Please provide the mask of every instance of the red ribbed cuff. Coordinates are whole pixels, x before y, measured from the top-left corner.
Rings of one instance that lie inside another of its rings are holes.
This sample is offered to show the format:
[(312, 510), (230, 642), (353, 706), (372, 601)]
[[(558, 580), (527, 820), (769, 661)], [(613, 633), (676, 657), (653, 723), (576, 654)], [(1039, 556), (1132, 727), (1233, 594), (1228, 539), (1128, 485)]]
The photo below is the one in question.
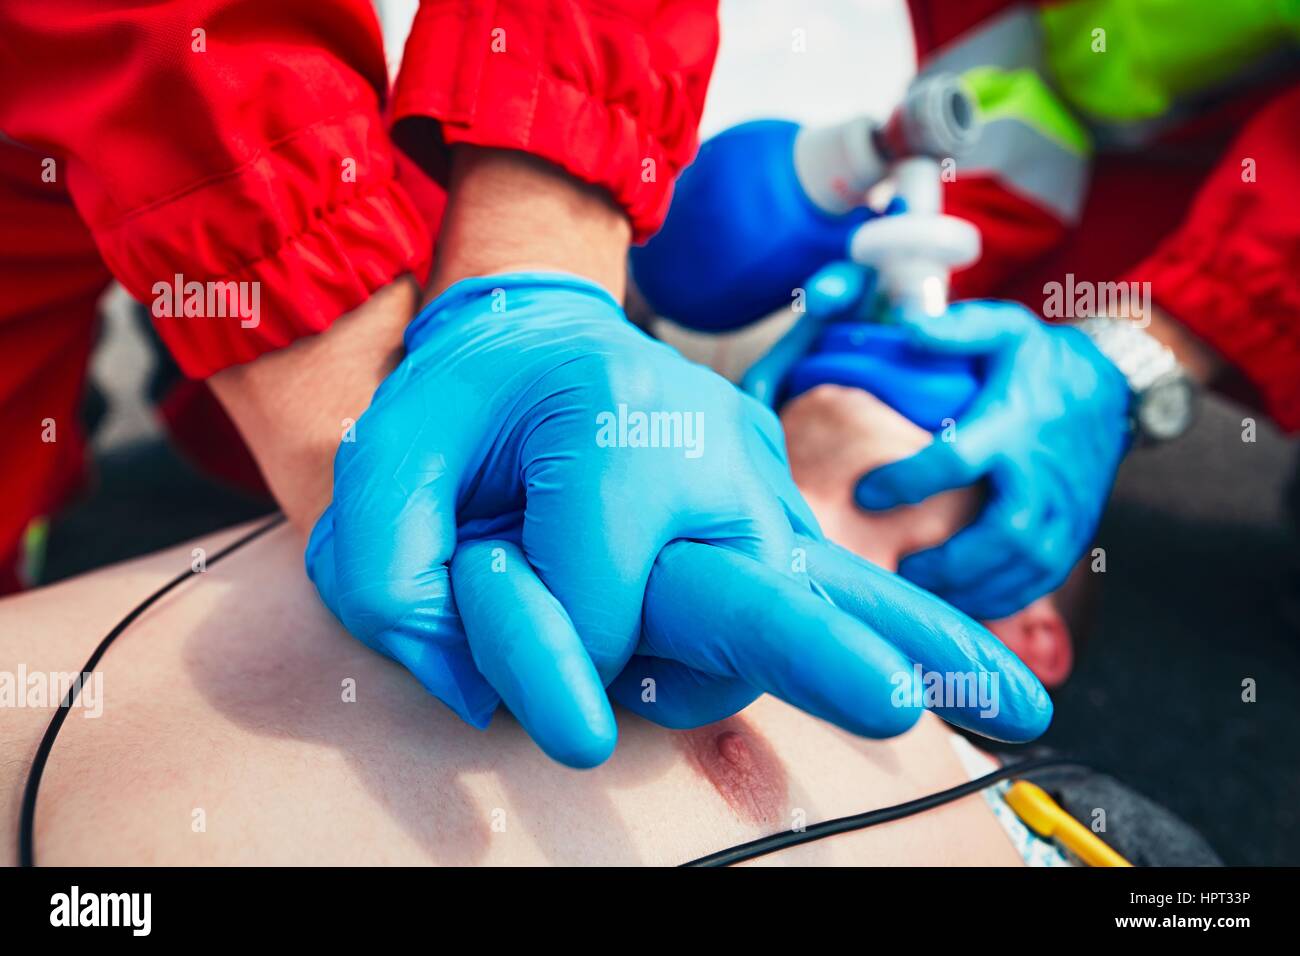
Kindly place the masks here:
[(258, 159), (229, 174), (94, 230), (110, 268), (132, 295), (149, 307), (159, 332), (185, 374), (199, 379), (284, 346), (305, 335), (319, 333), (401, 274), (412, 273), (423, 282), (430, 266), (432, 244), (428, 229), (397, 177), (393, 151), (380, 117), (370, 109), (318, 123), (266, 148)]
[(1286, 431), (1300, 430), (1300, 241), (1273, 245), (1247, 231), (1227, 233), (1216, 230), (1184, 230), (1169, 239), (1126, 277), (1131, 280), (1152, 282), (1152, 300), (1236, 368), (1252, 386), (1263, 409)]
[[(684, 13), (690, 23), (666, 26), (643, 22), (613, 5), (552, 0), (533, 4), (423, 3), (414, 25), (393, 97), (394, 138), (434, 179), (446, 184), (448, 147), (458, 143), (524, 151), (558, 165), (582, 181), (605, 188), (631, 220), (635, 241), (646, 239), (662, 226), (676, 174), (695, 154), (699, 116), (716, 45), (716, 22), (706, 3)], [(697, 39), (689, 50), (679, 44), (693, 30)]]

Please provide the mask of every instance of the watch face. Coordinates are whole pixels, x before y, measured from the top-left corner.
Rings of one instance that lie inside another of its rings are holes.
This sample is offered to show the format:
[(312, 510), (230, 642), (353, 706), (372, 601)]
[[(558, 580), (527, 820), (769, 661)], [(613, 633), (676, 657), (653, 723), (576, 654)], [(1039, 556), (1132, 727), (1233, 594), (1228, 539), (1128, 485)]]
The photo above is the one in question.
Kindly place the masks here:
[(1155, 383), (1143, 394), (1137, 413), (1137, 417), (1141, 432), (1149, 438), (1159, 441), (1165, 441), (1179, 436), (1187, 430), (1192, 421), (1194, 402), (1194, 390), (1189, 380), (1179, 374)]

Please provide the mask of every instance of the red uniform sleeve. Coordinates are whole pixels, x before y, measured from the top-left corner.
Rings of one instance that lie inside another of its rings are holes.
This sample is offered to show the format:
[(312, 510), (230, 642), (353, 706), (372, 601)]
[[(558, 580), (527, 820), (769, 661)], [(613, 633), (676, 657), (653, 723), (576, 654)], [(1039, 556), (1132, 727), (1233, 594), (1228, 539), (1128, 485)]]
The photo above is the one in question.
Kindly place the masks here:
[(207, 0), (160, 4), (106, 3), (102, 0), (5, 0), (0, 12), (0, 132), (52, 159), (110, 270), (137, 299), (152, 304), (179, 273), (187, 283), (245, 283), (243, 305), (257, 305), (258, 317), (205, 314), (156, 319), (158, 329), (187, 375), (204, 376), (323, 329), (399, 274), (426, 271), (432, 247), (427, 228), (397, 177), (395, 157), (380, 111), (387, 83), (378, 24), (369, 0)]
[(606, 188), (631, 219), (637, 241), (657, 231), (666, 214), (676, 173), (694, 157), (699, 119), (719, 39), (715, 0), (423, 0), (407, 44), (394, 98), (395, 138), (434, 178), (445, 182), (448, 146), (459, 143), (525, 151), (557, 164), (579, 179)]
[(1253, 387), (1262, 406), (1285, 430), (1300, 430), (1300, 189), (1300, 158), (1296, 151), (1300, 117), (1299, 85), (1274, 100), (1247, 123), (1198, 194), (1183, 224), (1126, 278), (1150, 282), (1153, 301), (1185, 325), (1241, 372)]
[(1069, 231), (1065, 222), (1029, 199), (1018, 196), (997, 177), (977, 174), (959, 178), (943, 187), (944, 212), (973, 223), (979, 228), (981, 236), (981, 254), (973, 264), (952, 273), (951, 294), (954, 299), (992, 296), (1005, 291), (1006, 284), (1027, 267), (1059, 246)]

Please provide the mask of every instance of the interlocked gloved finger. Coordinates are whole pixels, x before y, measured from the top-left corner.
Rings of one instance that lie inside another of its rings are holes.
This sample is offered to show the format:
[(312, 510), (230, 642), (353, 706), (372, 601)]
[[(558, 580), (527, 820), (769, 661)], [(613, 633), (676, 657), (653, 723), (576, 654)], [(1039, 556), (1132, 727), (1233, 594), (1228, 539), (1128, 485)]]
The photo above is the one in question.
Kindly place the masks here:
[[(783, 543), (792, 548), (795, 543), (795, 536), (807, 536), (820, 538), (824, 536), (812, 510), (798, 489), (786, 465), (769, 462), (758, 469), (771, 492), (779, 501), (784, 511), (784, 519), (794, 535), (783, 539)], [(791, 553), (787, 550), (784, 557), (788, 558)]]
[(642, 718), (671, 729), (691, 729), (719, 721), (738, 713), (763, 693), (739, 678), (714, 675), (691, 668), (677, 661), (635, 654), (607, 689), (612, 700)]
[[(777, 499), (751, 474), (758, 458), (771, 452), (753, 439), (752, 426), (735, 388), (704, 368), (691, 365), (655, 342), (648, 355), (672, 360), (656, 374), (599, 356), (570, 360), (553, 379), (554, 393), (537, 404), (538, 422), (520, 448), (527, 488), (523, 548), (544, 583), (568, 611), (603, 680), (612, 680), (631, 656), (639, 636), (646, 585), (651, 566), (663, 545), (675, 538), (705, 540), (746, 553), (770, 565), (785, 565), (790, 549), (790, 528)], [(624, 447), (596, 442), (595, 409), (617, 409), (672, 414), (697, 417), (703, 424), (697, 437), (709, 439), (691, 450), (663, 440), (658, 447)]]
[[(610, 481), (610, 473), (591, 469), (589, 461), (561, 454), (544, 457), (529, 473), (523, 536), (523, 551), (550, 592), (555, 595), (570, 616), (602, 680), (608, 683), (622, 668), (635, 647), (640, 626), (645, 585), (655, 556), (672, 529), (664, 526), (670, 518), (653, 502), (644, 500), (634, 509), (615, 490), (621, 482)], [(616, 461), (612, 465), (616, 474), (623, 464)]]
[(752, 456), (755, 474), (764, 482), (770, 494), (775, 495), (784, 510), (786, 519), (795, 534), (807, 535), (819, 538), (823, 536), (816, 517), (797, 488), (790, 470), (783, 428), (775, 413), (750, 396), (746, 395), (742, 397), (755, 425), (755, 440), (761, 446)]
[(518, 546), (503, 539), (484, 539), (461, 544), (453, 557), (451, 578), (457, 604), (475, 664), (538, 746), (552, 758), (571, 767), (588, 768), (602, 763), (612, 754), (617, 738), (617, 726), (599, 675), (564, 608), (542, 583)]
[(637, 653), (672, 660), (707, 674), (738, 678), (757, 690), (770, 693), (799, 708), (865, 737), (890, 737), (906, 731), (921, 715), (913, 696), (909, 661), (879, 634), (809, 590), (808, 585), (732, 551), (694, 542), (678, 541), (667, 546), (656, 563), (647, 588), (645, 629)]
[[(653, 722), (676, 728), (698, 727), (733, 715), (761, 694), (741, 673), (711, 671), (697, 668), (684, 659), (657, 656), (649, 652), (635, 654), (609, 688), (614, 699)], [(741, 512), (733, 517), (686, 524), (679, 540), (698, 543), (701, 548), (735, 556), (736, 565), (752, 572), (757, 566), (788, 578), (799, 578), (801, 587), (807, 589), (806, 575), (794, 565), (795, 537), (790, 524), (790, 512), (768, 487), (752, 477), (737, 483), (736, 499)], [(660, 620), (670, 606), (689, 599), (687, 595), (647, 583), (644, 627), (638, 648), (644, 651), (654, 645), (646, 637), (654, 631), (650, 620)], [(741, 587), (755, 611), (775, 598), (737, 577), (713, 579), (714, 588)], [(659, 555), (655, 567), (665, 560), (673, 564), (678, 544), (670, 543)], [(706, 644), (716, 636), (708, 629), (698, 634), (692, 632), (689, 641)], [(753, 463), (760, 471), (772, 466), (770, 459), (761, 457)], [(645, 700), (645, 679), (652, 679), (653, 699)], [(710, 614), (707, 608), (698, 609), (702, 620)]]
[(688, 522), (679, 539), (698, 541), (745, 556), (769, 568), (789, 576), (794, 538), (786, 512), (779, 501), (764, 488), (751, 478), (740, 484), (749, 485), (755, 490), (739, 491), (736, 498), (746, 512), (732, 516), (708, 518), (702, 521)]
[(830, 542), (807, 541), (809, 575), (836, 605), (885, 638), (907, 661), (908, 673), (921, 677), (925, 687), (933, 679), (962, 688), (966, 697), (941, 700), (933, 709), (948, 722), (986, 737), (1007, 742), (1024, 742), (1042, 735), (1050, 722), (1053, 709), (1049, 696), (1033, 673), (991, 633), (964, 614), (902, 578), (877, 567)]
[[(415, 589), (419, 595), (411, 610), (396, 614), (391, 621), (375, 625), (372, 617), (352, 632), (362, 643), (403, 665), (435, 697), (452, 709), (460, 718), (480, 729), (487, 726), (500, 698), (476, 668), (453, 602), (446, 565), (427, 567)], [(334, 507), (330, 506), (311, 531), (305, 557), (307, 572), (327, 606), (346, 627), (348, 620), (339, 604)]]
[[(748, 396), (743, 396), (743, 405), (753, 424), (753, 439), (758, 446), (750, 457), (754, 472), (767, 494), (752, 493), (753, 531), (743, 537), (734, 531), (728, 537), (720, 527), (709, 528), (708, 541), (714, 546), (722, 546), (747, 555), (784, 574), (806, 581), (806, 573), (798, 563), (794, 532), (822, 536), (809, 507), (798, 492), (789, 471), (780, 422), (772, 412)], [(721, 720), (745, 708), (762, 692), (740, 678), (707, 673), (673, 660), (636, 653), (608, 688), (612, 698), (626, 708), (651, 721), (675, 729), (691, 728)], [(780, 503), (780, 511), (771, 508), (772, 497)], [(675, 601), (660, 588), (654, 593)]]

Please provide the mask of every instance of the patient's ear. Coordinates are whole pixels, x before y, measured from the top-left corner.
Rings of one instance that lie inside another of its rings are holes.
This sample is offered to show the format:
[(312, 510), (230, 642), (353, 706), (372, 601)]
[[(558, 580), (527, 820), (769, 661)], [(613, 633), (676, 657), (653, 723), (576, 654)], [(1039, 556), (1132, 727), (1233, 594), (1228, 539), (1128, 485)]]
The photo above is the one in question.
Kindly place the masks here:
[(1055, 605), (1052, 597), (1048, 596), (1035, 601), (1018, 613), (998, 621), (986, 622), (986, 626), (1024, 662), (1046, 687), (1055, 688), (1063, 684), (1071, 672), (1074, 659), (1072, 634), (1066, 620)]

